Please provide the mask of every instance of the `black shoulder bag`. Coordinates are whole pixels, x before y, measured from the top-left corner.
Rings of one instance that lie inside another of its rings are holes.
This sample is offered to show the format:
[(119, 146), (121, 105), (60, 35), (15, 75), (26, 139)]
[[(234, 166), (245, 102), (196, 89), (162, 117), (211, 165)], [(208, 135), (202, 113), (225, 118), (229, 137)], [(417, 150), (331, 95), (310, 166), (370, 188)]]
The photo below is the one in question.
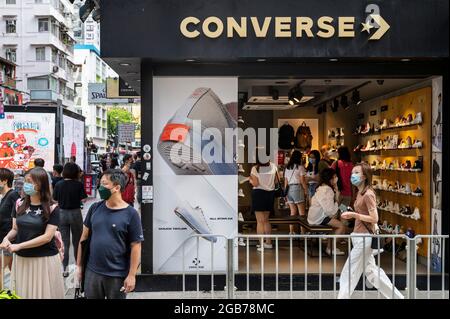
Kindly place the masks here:
[[(378, 238), (372, 237), (371, 248), (375, 250), (377, 250), (381, 249), (384, 245), (384, 238), (379, 238), (379, 241)], [(366, 223), (361, 221), (362, 223), (369, 232), (370, 234), (375, 235), (375, 233), (368, 227)], [(378, 234), (376, 235), (379, 235), (379, 231)]]
[(277, 181), (275, 187), (275, 197), (285, 197), (283, 187), (280, 181), (278, 174), (278, 169), (275, 174), (276, 179)]
[[(87, 264), (90, 251), (90, 243), (92, 235), (92, 224), (91, 224), (91, 228), (89, 229), (89, 233), (87, 239), (83, 241), (80, 242), (81, 248), (82, 250), (81, 255), (82, 275), (79, 292), (80, 293), (84, 292), (85, 275), (86, 271)], [(90, 224), (92, 220), (92, 217), (97, 208), (101, 206), (101, 204), (105, 201), (101, 201), (92, 205), (92, 210), (89, 219)], [(77, 298), (77, 292), (74, 297)]]

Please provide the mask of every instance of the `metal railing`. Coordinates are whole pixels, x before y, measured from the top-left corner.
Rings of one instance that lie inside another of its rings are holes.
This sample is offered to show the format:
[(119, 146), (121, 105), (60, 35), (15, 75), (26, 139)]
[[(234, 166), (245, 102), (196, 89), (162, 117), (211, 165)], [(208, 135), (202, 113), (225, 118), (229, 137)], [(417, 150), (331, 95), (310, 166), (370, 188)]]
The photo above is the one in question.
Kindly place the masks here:
[[(198, 235), (190, 236), (183, 244), (182, 271), (182, 292), (186, 297), (203, 298), (207, 296), (214, 298), (305, 298), (339, 298), (337, 283), (342, 275), (343, 261), (348, 261), (348, 294), (344, 293), (346, 297), (375, 298), (404, 298), (413, 299), (425, 297), (432, 298), (448, 298), (448, 276), (445, 272), (445, 243), (449, 239), (449, 235), (408, 237), (404, 235), (377, 235), (363, 234), (341, 235), (240, 235), (230, 239), (220, 235)], [(352, 260), (352, 241), (356, 238), (362, 239), (362, 247), (369, 249), (372, 237), (383, 247), (382, 241), (391, 241), (391, 251), (373, 255), (371, 250), (361, 255), (363, 265), (367, 265), (366, 258), (373, 258), (371, 267), (362, 267), (360, 278), (353, 277)], [(186, 271), (185, 244), (191, 240), (195, 240), (196, 258), (199, 259), (199, 244), (203, 237), (215, 237), (223, 240), (215, 242), (210, 241), (210, 268), (201, 270), (197, 263), (193, 271)], [(347, 255), (342, 257), (332, 253), (330, 257), (324, 257), (322, 243), (332, 240), (332, 252), (336, 251), (339, 241), (346, 241)], [(421, 264), (421, 273), (418, 272), (417, 244), (422, 242), (428, 246), (427, 272)], [(439, 240), (439, 267), (439, 286), (436, 273), (431, 273), (431, 265), (437, 257), (432, 257), (431, 243)], [(226, 249), (226, 263), (219, 270), (214, 260), (215, 250), (219, 244), (219, 249)], [(274, 242), (274, 249), (266, 249), (263, 244), (257, 253), (251, 245), (255, 240), (259, 242), (269, 238)], [(195, 274), (195, 285), (189, 289), (185, 286), (187, 278), (192, 279)], [(397, 252), (403, 248), (405, 259), (401, 261), (397, 257)], [(286, 267), (286, 259), (280, 264), (280, 253), (289, 260)], [(312, 262), (317, 264), (314, 271), (308, 268)], [(314, 251), (319, 253), (317, 257), (308, 256)], [(303, 267), (298, 271), (300, 261), (303, 261)], [(371, 289), (382, 285), (384, 289)], [(251, 264), (260, 267), (255, 271)], [(418, 287), (418, 277), (420, 282), (420, 291)], [(386, 267), (389, 271), (383, 272)], [(352, 286), (356, 286), (354, 292)], [(206, 280), (208, 285), (203, 284)]]

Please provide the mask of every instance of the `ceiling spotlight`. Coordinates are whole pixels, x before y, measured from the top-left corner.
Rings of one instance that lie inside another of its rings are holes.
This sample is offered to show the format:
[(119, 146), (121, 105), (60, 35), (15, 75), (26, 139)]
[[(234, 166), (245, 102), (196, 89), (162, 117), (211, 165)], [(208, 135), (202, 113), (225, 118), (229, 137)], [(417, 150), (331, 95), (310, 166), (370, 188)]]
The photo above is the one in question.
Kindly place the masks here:
[(321, 106), (320, 107), (319, 106), (317, 110), (317, 114), (320, 114), (318, 115), (322, 114), (322, 110), (323, 112), (322, 108), (324, 107)]
[(293, 90), (291, 89), (288, 94), (288, 102), (290, 105), (294, 105), (295, 103), (294, 97), (295, 97)]
[(270, 87), (269, 89), (269, 93), (271, 94), (273, 100), (278, 100), (279, 98), (279, 92), (278, 90), (273, 88), (274, 87)]
[(353, 104), (358, 105), (362, 103), (362, 101), (360, 97), (360, 94), (358, 90), (354, 90), (352, 94), (352, 103), (355, 103)]
[(335, 98), (331, 107), (332, 112), (337, 112), (337, 111), (339, 107), (339, 100), (336, 98)]
[(300, 102), (304, 95), (300, 87), (301, 86), (298, 86), (294, 88), (294, 99), (296, 103), (300, 103)]
[(347, 96), (345, 95), (344, 94), (341, 98), (341, 102), (340, 103), (344, 110), (345, 110), (349, 109), (350, 105), (349, 105)]

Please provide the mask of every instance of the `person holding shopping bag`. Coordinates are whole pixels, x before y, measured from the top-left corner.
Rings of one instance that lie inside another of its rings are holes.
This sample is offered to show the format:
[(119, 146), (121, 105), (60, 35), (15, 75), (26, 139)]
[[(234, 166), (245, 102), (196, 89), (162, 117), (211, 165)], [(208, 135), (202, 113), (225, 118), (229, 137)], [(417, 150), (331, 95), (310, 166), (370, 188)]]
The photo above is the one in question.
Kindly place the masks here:
[[(365, 268), (365, 275), (369, 283), (379, 290), (386, 298), (391, 298), (393, 289), (396, 300), (405, 298), (393, 285), (383, 270), (376, 264), (371, 243), (375, 239), (359, 237), (351, 237), (353, 247), (345, 264), (341, 273), (340, 282), (339, 299), (346, 299), (350, 298)], [(378, 219), (378, 215), (375, 192), (372, 188), (372, 175), (370, 166), (365, 163), (359, 163), (353, 168), (351, 176), (351, 183), (358, 188), (357, 196), (354, 205), (355, 212), (349, 211), (343, 213), (341, 217), (345, 219), (355, 219), (355, 226), (352, 235), (371, 234), (376, 233)], [(349, 266), (351, 271), (349, 275)]]

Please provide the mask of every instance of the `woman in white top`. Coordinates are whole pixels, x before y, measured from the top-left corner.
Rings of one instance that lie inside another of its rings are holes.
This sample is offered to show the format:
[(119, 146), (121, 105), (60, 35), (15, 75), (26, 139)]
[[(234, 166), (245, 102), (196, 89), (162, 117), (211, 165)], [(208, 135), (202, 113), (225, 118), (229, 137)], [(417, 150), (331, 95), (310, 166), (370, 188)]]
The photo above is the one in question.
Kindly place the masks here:
[[(320, 185), (316, 190), (314, 195), (311, 200), (311, 205), (308, 212), (308, 223), (312, 225), (332, 226), (335, 234), (345, 234), (345, 227), (341, 221), (337, 217), (338, 209), (339, 193), (337, 185), (338, 179), (335, 171), (330, 168), (324, 168), (320, 174)], [(332, 240), (329, 238), (326, 250), (327, 255), (331, 255), (331, 248)], [(344, 253), (337, 248), (336, 247), (335, 255), (343, 255)]]
[[(305, 178), (305, 169), (302, 164), (302, 155), (300, 151), (294, 150), (284, 172), (284, 176), (285, 190), (288, 186), (287, 198), (287, 202), (290, 208), (290, 215), (293, 216), (300, 214), (301, 216), (305, 216), (305, 201), (307, 189), (307, 186)], [(294, 225), (290, 225), (290, 234), (294, 234)]]
[[(269, 161), (265, 163), (261, 163), (257, 155), (256, 158), (257, 165), (253, 166), (251, 170), (250, 181), (253, 187), (252, 194), (252, 211), (255, 212), (257, 223), (257, 234), (263, 235), (267, 235), (271, 234), (271, 225), (269, 221), (269, 214), (273, 211), (275, 196), (275, 184), (278, 172), (277, 166)], [(270, 238), (267, 238), (264, 244), (261, 242), (264, 246), (265, 249), (273, 249), (272, 243)], [(262, 246), (259, 246), (258, 251), (262, 250)]]

